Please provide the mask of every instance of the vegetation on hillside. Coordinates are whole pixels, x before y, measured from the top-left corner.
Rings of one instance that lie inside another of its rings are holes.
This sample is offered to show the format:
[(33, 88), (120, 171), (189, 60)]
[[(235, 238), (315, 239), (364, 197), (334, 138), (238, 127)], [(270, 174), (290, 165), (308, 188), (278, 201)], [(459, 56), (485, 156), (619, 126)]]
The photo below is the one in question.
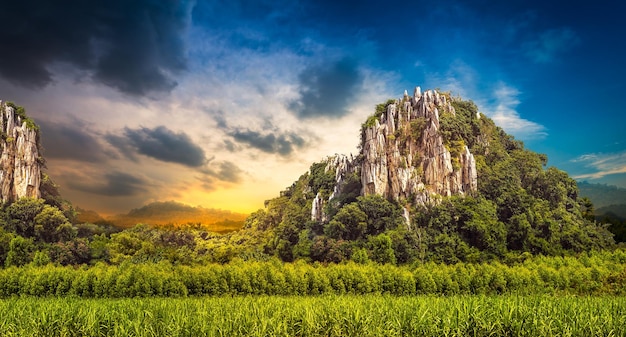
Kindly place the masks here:
[[(221, 235), (198, 223), (158, 226), (142, 224), (120, 231), (94, 217), (94, 223), (79, 221), (73, 207), (61, 198), (56, 185), (45, 175), (42, 180), (42, 199), (23, 199), (0, 207), (0, 263), (6, 267), (31, 265), (42, 266), (51, 263), (57, 265), (148, 263), (168, 262), (177, 265), (193, 265), (211, 263), (226, 263), (235, 259), (266, 261), (275, 257), (287, 262), (300, 260), (305, 262), (338, 263), (350, 261), (361, 264), (371, 263), (405, 265), (435, 263), (477, 263), (493, 261), (515, 262), (526, 254), (562, 256), (614, 247), (612, 236), (605, 226), (595, 221), (593, 203), (580, 197), (575, 181), (564, 172), (553, 167), (545, 168), (547, 157), (530, 151), (484, 116), (479, 117), (474, 103), (455, 99), (452, 103), (456, 111), (456, 117), (448, 111), (440, 112), (441, 130), (449, 147), (467, 145), (476, 158), (478, 174), (478, 191), (470, 196), (441, 198), (437, 204), (427, 207), (416, 205), (409, 200), (389, 200), (377, 195), (361, 196), (360, 173), (356, 172), (346, 177), (336, 197), (323, 206), (327, 219), (320, 221), (311, 220), (312, 203), (317, 194), (326, 200), (335, 190), (335, 174), (327, 169), (327, 160), (312, 164), (309, 170), (277, 197), (266, 201), (265, 206), (245, 219), (242, 230)], [(128, 219), (157, 218), (163, 215), (189, 211), (187, 206), (174, 203), (158, 203), (134, 210), (127, 215)], [(405, 130), (410, 133), (419, 133), (420, 121)], [(409, 224), (404, 217), (403, 206), (410, 210)], [(415, 139), (416, 135), (397, 134), (406, 139)], [(377, 114), (392, 102), (377, 106)], [(200, 209), (202, 215), (213, 210)]]
[[(436, 206), (426, 207), (411, 204), (410, 200), (398, 201), (386, 200), (379, 196), (360, 196), (360, 176), (354, 175), (350, 184), (344, 184), (344, 191), (327, 206), (328, 220), (320, 223), (311, 220), (310, 214), (313, 197), (319, 192), (326, 199), (334, 187), (334, 172), (325, 171), (326, 162), (316, 163), (279, 197), (266, 202), (265, 209), (257, 211), (247, 220), (245, 228), (248, 232), (261, 230), (267, 238), (263, 251), (287, 261), (302, 259), (309, 261), (331, 262), (372, 260), (381, 263), (409, 263), (414, 261), (463, 262), (476, 262), (509, 258), (527, 252), (534, 254), (556, 255), (569, 254), (610, 247), (613, 243), (612, 234), (604, 227), (593, 221), (593, 205), (579, 195), (576, 182), (564, 172), (553, 167), (546, 168), (547, 157), (525, 149), (523, 143), (513, 138), (482, 114), (479, 119), (477, 108), (473, 102), (453, 99), (456, 116), (443, 110), (440, 116), (440, 123), (445, 145), (452, 150), (467, 145), (476, 158), (478, 174), (478, 192), (473, 196), (442, 198)], [(408, 227), (402, 217), (402, 206), (410, 208), (412, 216)], [(392, 101), (377, 106), (376, 113), (362, 127), (366, 127)], [(396, 135), (410, 139), (411, 135)]]
[(37, 136), (39, 136), (39, 132), (40, 130), (39, 126), (35, 123), (33, 119), (28, 116), (27, 115), (24, 107), (16, 105), (15, 103), (11, 102), (6, 102), (5, 104), (13, 109), (16, 115), (20, 118), (23, 123), (26, 123), (27, 128), (34, 130), (37, 132)]

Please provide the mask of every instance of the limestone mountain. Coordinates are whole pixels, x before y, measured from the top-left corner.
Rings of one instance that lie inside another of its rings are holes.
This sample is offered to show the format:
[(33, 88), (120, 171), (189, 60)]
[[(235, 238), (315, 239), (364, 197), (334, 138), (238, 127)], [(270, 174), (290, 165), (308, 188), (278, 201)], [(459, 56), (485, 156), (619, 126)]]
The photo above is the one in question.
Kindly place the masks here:
[(12, 202), (23, 197), (37, 198), (41, 196), (40, 186), (42, 175), (43, 160), (40, 153), (39, 134), (39, 129), (25, 114), (24, 109), (11, 103), (0, 101), (0, 129), (1, 135), (0, 144), (1, 148), (0, 163), (0, 184), (1, 188), (0, 195), (2, 202)]
[[(346, 176), (355, 172), (361, 177), (361, 195), (377, 194), (391, 200), (406, 202), (413, 205), (431, 205), (439, 196), (465, 195), (475, 193), (477, 189), (477, 174), (475, 158), (463, 139), (452, 139), (447, 125), (441, 125), (457, 118), (449, 95), (430, 90), (423, 93), (418, 86), (410, 98), (406, 91), (402, 99), (389, 101), (385, 104), (378, 106), (374, 115), (369, 118), (362, 127), (361, 153), (355, 158), (340, 156), (330, 159), (325, 170), (335, 172), (336, 182), (329, 197), (318, 192), (313, 202), (312, 219), (321, 220), (328, 218), (323, 213), (323, 205), (331, 201), (340, 192)], [(404, 213), (408, 222), (408, 207), (404, 207)], [(481, 117), (477, 114), (468, 118), (477, 120)], [(442, 114), (444, 121), (440, 120)]]
[(513, 258), (523, 252), (547, 254), (562, 254), (610, 246), (613, 242), (611, 233), (593, 221), (593, 206), (578, 196), (577, 183), (564, 172), (552, 167), (546, 168), (547, 157), (525, 149), (523, 143), (510, 136), (479, 111), (474, 103), (434, 90), (421, 91), (418, 86), (411, 97), (405, 90), (403, 97), (380, 104), (361, 127), (361, 141), (358, 155), (335, 155), (312, 165), (310, 169), (276, 198), (266, 201), (265, 208), (250, 215), (243, 230), (265, 238), (263, 252), (277, 255), (286, 261), (300, 258), (316, 261), (332, 261), (372, 259), (381, 262), (409, 262), (418, 259), (450, 262)]

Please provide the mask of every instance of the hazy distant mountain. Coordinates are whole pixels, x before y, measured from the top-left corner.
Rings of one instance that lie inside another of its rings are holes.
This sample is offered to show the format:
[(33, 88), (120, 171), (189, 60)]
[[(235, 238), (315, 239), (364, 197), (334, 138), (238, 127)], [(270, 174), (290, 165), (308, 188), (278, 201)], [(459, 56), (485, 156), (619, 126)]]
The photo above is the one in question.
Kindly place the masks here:
[(596, 209), (596, 214), (601, 217), (605, 215), (609, 215), (609, 214), (622, 220), (626, 220), (626, 204), (621, 204), (617, 205), (614, 205), (606, 206)]
[(154, 202), (139, 208), (133, 209), (126, 214), (120, 214), (109, 217), (105, 219), (93, 211), (80, 210), (78, 218), (80, 222), (90, 222), (95, 223), (108, 222), (118, 227), (127, 228), (139, 223), (155, 225), (170, 225), (179, 226), (189, 224), (200, 224), (212, 231), (217, 232), (227, 232), (240, 229), (247, 214), (233, 212), (226, 210), (199, 207), (195, 207), (172, 201), (165, 202)]
[(619, 204), (615, 205), (605, 206), (595, 210), (596, 220), (604, 224), (609, 224), (608, 228), (614, 235), (614, 240), (617, 242), (626, 242), (626, 204)]
[(106, 219), (96, 212), (97, 211), (83, 209), (79, 207), (76, 209), (77, 213), (77, 214), (75, 222), (78, 223), (83, 223), (102, 224), (109, 223)]
[(596, 184), (585, 182), (579, 182), (578, 185), (581, 196), (589, 198), (593, 202), (595, 209), (595, 217), (597, 221), (605, 224), (609, 224), (609, 229), (614, 235), (615, 242), (626, 242), (626, 189), (615, 186), (603, 184)]
[(597, 210), (606, 206), (623, 204), (621, 205), (626, 205), (626, 189), (611, 185), (589, 183), (585, 181), (577, 183), (580, 196), (589, 198), (593, 203)]

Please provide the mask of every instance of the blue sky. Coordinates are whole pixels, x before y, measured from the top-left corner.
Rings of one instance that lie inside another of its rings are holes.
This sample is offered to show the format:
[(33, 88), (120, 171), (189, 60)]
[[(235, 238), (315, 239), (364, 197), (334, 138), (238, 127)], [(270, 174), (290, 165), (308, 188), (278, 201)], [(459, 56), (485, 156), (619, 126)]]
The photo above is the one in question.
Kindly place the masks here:
[(253, 211), (294, 181), (313, 162), (335, 153), (356, 153), (359, 125), (373, 110), (374, 105), (421, 85), (422, 89), (439, 88), (475, 102), (486, 115), (533, 150), (548, 155), (550, 164), (561, 168), (577, 179), (626, 187), (626, 149), (622, 97), (626, 89), (626, 46), (624, 42), (626, 5), (617, 1), (358, 1), (188, 1), (114, 0), (72, 1), (60, 6), (42, 0), (28, 0), (4, 6), (0, 19), (5, 24), (0, 36), (5, 47), (0, 58), (0, 98), (22, 104), (41, 126), (49, 174), (61, 186), (63, 194), (79, 206), (113, 214), (156, 200), (177, 200), (191, 204), (242, 211)]

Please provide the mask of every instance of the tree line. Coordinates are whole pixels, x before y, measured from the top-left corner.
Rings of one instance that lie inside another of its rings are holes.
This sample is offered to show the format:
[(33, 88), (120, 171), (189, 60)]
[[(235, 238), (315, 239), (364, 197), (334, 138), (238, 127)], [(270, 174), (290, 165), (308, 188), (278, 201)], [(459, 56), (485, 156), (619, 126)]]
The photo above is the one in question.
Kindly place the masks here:
[(97, 298), (167, 296), (278, 295), (365, 294), (415, 295), (420, 294), (501, 294), (506, 293), (525, 294), (624, 295), (626, 291), (626, 250), (618, 250), (611, 252), (584, 253), (577, 257), (539, 257), (522, 256), (519, 262), (509, 265), (494, 262), (475, 264), (467, 263), (445, 264), (432, 262), (407, 266), (382, 265), (373, 263), (360, 264), (352, 262), (337, 264), (284, 263), (275, 258), (269, 261), (245, 261), (237, 259), (227, 264), (212, 264), (192, 266), (174, 265), (168, 262), (112, 265), (101, 263), (88, 267), (61, 266), (50, 264), (39, 266), (33, 263), (21, 268), (11, 267), (0, 270), (0, 296), (72, 296)]

